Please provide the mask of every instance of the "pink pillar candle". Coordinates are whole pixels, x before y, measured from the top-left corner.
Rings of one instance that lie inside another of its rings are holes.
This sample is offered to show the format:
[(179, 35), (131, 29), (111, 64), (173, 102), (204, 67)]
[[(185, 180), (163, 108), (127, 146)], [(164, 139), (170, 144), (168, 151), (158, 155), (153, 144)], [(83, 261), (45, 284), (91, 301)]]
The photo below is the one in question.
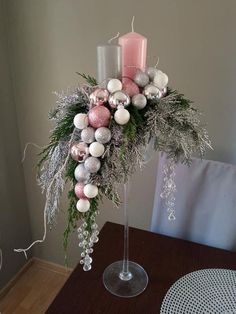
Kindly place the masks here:
[(139, 69), (143, 71), (144, 71), (146, 66), (147, 44), (147, 39), (143, 36), (135, 32), (131, 32), (124, 35), (119, 38), (119, 44), (122, 48), (122, 77), (126, 76), (132, 79), (133, 79), (135, 74)]

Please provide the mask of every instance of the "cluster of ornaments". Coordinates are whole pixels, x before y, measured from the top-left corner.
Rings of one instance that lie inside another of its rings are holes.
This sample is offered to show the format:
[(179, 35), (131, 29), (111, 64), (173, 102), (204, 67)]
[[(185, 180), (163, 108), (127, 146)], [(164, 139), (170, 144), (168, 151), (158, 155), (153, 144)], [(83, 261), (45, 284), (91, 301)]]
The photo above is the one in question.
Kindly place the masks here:
[[(95, 185), (90, 183), (90, 178), (91, 174), (97, 173), (101, 166), (101, 158), (103, 157), (105, 150), (105, 145), (111, 140), (111, 132), (108, 127), (111, 119), (111, 113), (104, 105), (104, 99), (99, 95), (93, 99), (91, 94), (91, 108), (87, 114), (81, 113), (77, 114), (74, 118), (74, 127), (79, 130), (80, 140), (72, 144), (70, 150), (71, 157), (78, 162), (78, 164), (74, 171), (74, 175), (77, 182), (74, 188), (74, 192), (78, 199), (76, 206), (78, 211), (86, 214), (90, 208), (90, 200), (98, 195), (98, 187)], [(84, 218), (83, 224), (76, 230), (78, 231), (79, 245), (82, 249), (81, 258), (80, 262), (83, 266), (84, 271), (89, 271), (91, 268), (92, 259), (90, 255), (93, 251), (93, 245), (98, 242), (98, 235), (99, 233), (97, 224), (95, 222), (95, 218), (98, 212), (95, 212), (90, 217), (92, 233), (87, 230), (88, 226)]]
[[(88, 212), (90, 208), (90, 200), (98, 195), (98, 187), (90, 182), (90, 175), (98, 172), (101, 167), (101, 160), (105, 154), (106, 145), (111, 139), (111, 132), (109, 128), (112, 117), (118, 125), (126, 125), (130, 119), (130, 114), (128, 110), (128, 106), (134, 106), (139, 110), (144, 109), (150, 99), (159, 99), (165, 95), (168, 82), (168, 76), (164, 73), (156, 68), (150, 67), (145, 72), (139, 71), (135, 75), (134, 80), (127, 78), (123, 78), (122, 82), (117, 79), (110, 79), (104, 88), (97, 88), (91, 93), (88, 113), (78, 113), (74, 118), (74, 127), (79, 130), (80, 140), (73, 143), (70, 149), (71, 157), (78, 162), (74, 175), (77, 182), (74, 188), (74, 192), (78, 199), (76, 206), (78, 211), (82, 213)], [(92, 228), (92, 235), (87, 230), (87, 225), (85, 220), (78, 229), (78, 236), (80, 240), (79, 246), (82, 248), (81, 258), (81, 264), (84, 264), (83, 269), (86, 271), (91, 269), (92, 258), (88, 255), (94, 250), (92, 248), (94, 243), (98, 242), (98, 233), (97, 226), (94, 221)], [(93, 218), (95, 222), (95, 216)]]
[[(109, 142), (111, 138), (111, 133), (109, 129), (104, 125), (107, 125), (107, 121), (105, 121), (104, 117), (97, 121), (98, 128), (94, 128), (95, 123), (89, 123), (89, 119), (87, 114), (78, 113), (74, 118), (74, 124), (76, 128), (81, 130), (80, 137), (81, 141), (73, 143), (70, 150), (71, 157), (79, 163), (75, 169), (74, 175), (77, 182), (74, 189), (75, 193), (78, 198), (77, 207), (78, 211), (83, 213), (87, 212), (90, 208), (90, 200), (98, 195), (98, 186), (89, 183), (90, 175), (98, 172), (101, 166), (101, 161), (100, 159), (103, 155), (105, 151), (105, 144)], [(100, 108), (98, 109), (104, 108), (108, 110), (107, 108), (100, 106), (102, 107), (94, 107), (94, 109)], [(94, 113), (93, 115), (92, 115), (94, 120)]]
[(139, 110), (144, 109), (150, 99), (159, 99), (166, 95), (168, 80), (168, 76), (160, 70), (154, 67), (149, 67), (145, 72), (138, 70), (132, 81), (130, 78), (123, 78), (122, 82), (118, 79), (110, 79), (104, 88), (96, 88), (90, 96), (91, 108), (88, 113), (77, 117), (75, 123), (80, 129), (85, 124), (96, 129), (102, 127), (108, 127), (110, 122), (111, 114), (118, 125), (125, 125), (130, 120), (130, 114), (128, 110), (128, 106), (131, 105), (135, 106)]
[(133, 80), (129, 78), (123, 78), (122, 82), (117, 79), (112, 79), (108, 81), (106, 88), (100, 88), (95, 90), (90, 97), (91, 101), (94, 101), (101, 104), (107, 104), (107, 107), (114, 110), (114, 119), (118, 125), (124, 125), (128, 122), (130, 118), (130, 114), (127, 107), (131, 105), (135, 106), (138, 110), (145, 108), (149, 100), (154, 99), (159, 99), (166, 95), (167, 89), (168, 80), (168, 76), (160, 70), (154, 67), (149, 67), (145, 72), (138, 70)]
[(96, 197), (98, 194), (98, 187), (89, 183), (90, 174), (97, 173), (101, 166), (101, 159), (105, 151), (105, 145), (111, 140), (111, 133), (109, 126), (112, 115), (117, 124), (124, 125), (130, 120), (130, 114), (128, 110), (128, 105), (133, 105), (139, 110), (144, 109), (150, 99), (159, 99), (166, 94), (168, 79), (167, 75), (154, 67), (150, 67), (144, 72), (138, 70), (133, 80), (125, 77), (122, 82), (117, 79), (110, 79), (107, 84), (106, 88), (98, 88), (93, 91), (90, 96), (90, 108), (88, 113), (79, 113), (74, 118), (74, 126), (82, 132), (80, 134), (81, 140), (73, 144), (71, 148), (71, 157), (79, 163), (75, 170), (74, 174), (77, 181), (75, 188), (75, 193), (78, 198), (77, 207), (78, 211), (83, 212), (87, 212), (90, 207), (89, 199)]

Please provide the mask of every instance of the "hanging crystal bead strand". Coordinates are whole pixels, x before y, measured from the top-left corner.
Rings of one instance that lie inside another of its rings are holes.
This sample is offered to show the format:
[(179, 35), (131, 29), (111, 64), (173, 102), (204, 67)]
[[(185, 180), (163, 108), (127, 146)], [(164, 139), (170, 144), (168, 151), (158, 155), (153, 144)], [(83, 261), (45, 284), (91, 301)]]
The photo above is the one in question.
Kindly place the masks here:
[(77, 229), (79, 241), (79, 246), (82, 250), (81, 255), (80, 265), (81, 263), (83, 266), (83, 270), (88, 272), (91, 268), (92, 259), (89, 255), (93, 253), (93, 247), (95, 242), (96, 244), (99, 240), (98, 235), (99, 235), (98, 226), (95, 221), (95, 218), (98, 213), (98, 211), (92, 215), (90, 219), (93, 222), (91, 226), (91, 231), (90, 233), (87, 229), (88, 225), (87, 224), (83, 219), (81, 226)]
[(168, 219), (172, 221), (176, 219), (175, 212), (175, 199), (176, 185), (174, 179), (176, 174), (175, 172), (175, 168), (176, 164), (174, 160), (175, 159), (168, 159), (166, 163), (163, 168), (164, 177), (163, 182), (164, 180), (163, 187), (162, 191), (160, 195), (160, 196), (163, 200), (165, 205), (167, 208), (168, 215)]

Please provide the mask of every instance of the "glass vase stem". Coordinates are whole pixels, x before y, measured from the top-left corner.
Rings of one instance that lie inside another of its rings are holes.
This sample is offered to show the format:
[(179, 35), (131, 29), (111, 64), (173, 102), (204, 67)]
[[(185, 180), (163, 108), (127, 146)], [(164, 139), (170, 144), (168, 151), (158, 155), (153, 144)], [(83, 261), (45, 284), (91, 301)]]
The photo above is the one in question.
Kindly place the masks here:
[(128, 201), (130, 190), (130, 182), (124, 184), (123, 208), (124, 212), (124, 245), (123, 260), (116, 261), (109, 265), (105, 270), (103, 274), (103, 282), (105, 287), (108, 291), (114, 295), (121, 297), (127, 298), (134, 297), (138, 295), (143, 292), (146, 288), (148, 283), (148, 276), (145, 270), (140, 265), (135, 262), (129, 260), (129, 208)]
[(122, 270), (119, 276), (121, 280), (130, 280), (132, 277), (132, 275), (130, 271), (129, 270), (129, 223), (128, 204), (128, 192), (129, 194), (128, 187), (128, 183), (125, 183), (124, 186), (124, 197), (123, 201), (124, 211), (124, 246), (123, 261), (123, 265)]

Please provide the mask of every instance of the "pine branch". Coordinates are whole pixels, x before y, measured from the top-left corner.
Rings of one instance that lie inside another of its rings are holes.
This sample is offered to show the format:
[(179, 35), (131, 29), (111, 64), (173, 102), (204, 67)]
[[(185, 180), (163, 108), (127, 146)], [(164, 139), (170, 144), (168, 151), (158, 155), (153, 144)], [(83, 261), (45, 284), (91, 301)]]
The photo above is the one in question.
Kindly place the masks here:
[(92, 86), (94, 86), (98, 85), (98, 84), (95, 78), (89, 75), (87, 75), (83, 73), (75, 72), (84, 79), (85, 79), (88, 84)]
[(51, 151), (57, 146), (59, 141), (63, 141), (61, 140), (67, 141), (69, 137), (73, 131), (74, 127), (73, 120), (75, 115), (79, 113), (85, 113), (87, 109), (87, 104), (86, 104), (79, 103), (68, 106), (67, 110), (65, 114), (56, 125), (50, 137), (50, 142), (48, 146), (39, 154), (40, 158), (37, 165), (38, 171), (40, 171), (41, 167), (45, 161), (47, 161), (48, 156)]

